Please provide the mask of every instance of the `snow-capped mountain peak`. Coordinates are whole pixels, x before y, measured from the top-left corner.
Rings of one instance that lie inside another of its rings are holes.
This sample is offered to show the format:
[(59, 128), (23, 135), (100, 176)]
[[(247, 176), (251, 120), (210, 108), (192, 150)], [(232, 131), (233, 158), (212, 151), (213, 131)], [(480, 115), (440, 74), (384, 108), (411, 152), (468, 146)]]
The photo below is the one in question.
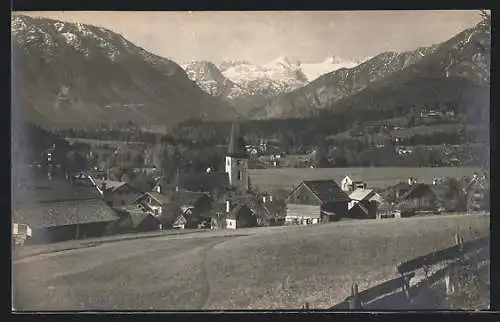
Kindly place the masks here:
[(329, 56), (320, 63), (304, 63), (300, 66), (303, 73), (310, 82), (317, 78), (323, 75), (334, 71), (343, 68), (353, 68), (360, 64), (360, 62), (349, 60), (332, 55), (333, 56)]
[(342, 64), (351, 63), (353, 62), (346, 59), (336, 56), (332, 55), (325, 58), (325, 60), (321, 63), (326, 64)]

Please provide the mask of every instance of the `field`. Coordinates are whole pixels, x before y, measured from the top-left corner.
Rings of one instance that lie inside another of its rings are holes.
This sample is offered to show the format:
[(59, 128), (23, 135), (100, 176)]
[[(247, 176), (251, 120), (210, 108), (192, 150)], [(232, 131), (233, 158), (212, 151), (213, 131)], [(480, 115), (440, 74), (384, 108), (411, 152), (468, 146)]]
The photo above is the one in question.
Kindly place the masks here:
[(465, 176), (471, 176), (475, 172), (480, 171), (480, 168), (470, 167), (447, 167), (431, 168), (425, 167), (417, 168), (395, 167), (370, 167), (368, 168), (289, 168), (267, 169), (253, 169), (249, 170), (251, 184), (260, 188), (270, 190), (283, 188), (289, 189), (295, 186), (304, 180), (310, 180), (333, 179), (338, 183), (343, 179), (345, 175), (349, 175), (353, 180), (362, 180), (366, 182), (369, 187), (384, 187), (395, 184), (403, 180), (407, 180), (410, 176), (418, 179), (419, 182), (426, 183), (432, 183), (433, 178), (446, 176), (458, 178)]
[(396, 276), (395, 267), (398, 263), (427, 253), (435, 249), (442, 249), (452, 245), (455, 232), (463, 235), (465, 241), (489, 235), (489, 215), (445, 215), (427, 217), (387, 220), (348, 221), (314, 226), (275, 227), (206, 232), (105, 243), (93, 247), (28, 257), (13, 262), (14, 307), (18, 310), (45, 310), (154, 309), (158, 310), (195, 309), (273, 309), (300, 308), (305, 301), (309, 302), (312, 308), (328, 308), (345, 298), (353, 281), (357, 281), (361, 290), (371, 287)]

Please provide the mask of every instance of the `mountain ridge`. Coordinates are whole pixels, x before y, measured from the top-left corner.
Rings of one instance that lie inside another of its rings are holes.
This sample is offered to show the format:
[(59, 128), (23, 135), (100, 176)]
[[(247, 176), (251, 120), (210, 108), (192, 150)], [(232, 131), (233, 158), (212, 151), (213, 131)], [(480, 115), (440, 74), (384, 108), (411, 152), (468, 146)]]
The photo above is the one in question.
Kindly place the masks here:
[(90, 124), (98, 122), (125, 122), (132, 121), (145, 125), (170, 124), (191, 118), (202, 118), (220, 120), (233, 118), (237, 115), (229, 104), (200, 90), (198, 86), (190, 80), (184, 70), (173, 61), (153, 54), (135, 45), (120, 35), (104, 28), (85, 24), (65, 22), (46, 18), (36, 18), (17, 14), (12, 16), (12, 26), (11, 30), (13, 53), (14, 92), (18, 94), (13, 99), (14, 106), (22, 111), (22, 115), (32, 122), (45, 124), (66, 125)]

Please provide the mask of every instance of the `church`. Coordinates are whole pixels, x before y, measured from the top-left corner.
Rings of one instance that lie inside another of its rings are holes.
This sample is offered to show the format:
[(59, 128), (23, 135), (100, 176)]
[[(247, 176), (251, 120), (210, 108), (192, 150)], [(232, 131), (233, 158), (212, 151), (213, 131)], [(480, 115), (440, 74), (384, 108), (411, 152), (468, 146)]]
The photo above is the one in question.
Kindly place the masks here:
[(153, 186), (153, 191), (159, 193), (167, 193), (174, 186), (179, 190), (185, 190), (195, 192), (202, 192), (209, 193), (214, 201), (218, 201), (224, 198), (228, 190), (235, 191), (244, 192), (249, 190), (248, 163), (249, 157), (245, 147), (243, 137), (240, 133), (238, 122), (232, 125), (228, 148), (225, 159), (225, 171), (209, 171), (202, 173), (186, 173), (178, 172), (173, 183), (160, 180)]

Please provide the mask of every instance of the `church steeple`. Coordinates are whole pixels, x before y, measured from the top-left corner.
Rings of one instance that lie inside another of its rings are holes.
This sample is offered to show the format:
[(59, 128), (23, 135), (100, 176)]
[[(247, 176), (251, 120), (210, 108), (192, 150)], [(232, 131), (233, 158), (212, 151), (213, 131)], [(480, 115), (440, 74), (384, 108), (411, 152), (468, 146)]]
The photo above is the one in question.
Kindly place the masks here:
[(232, 124), (231, 133), (229, 140), (229, 142), (227, 156), (240, 158), (244, 158), (248, 157), (246, 149), (244, 145), (244, 141), (242, 135), (241, 137), (239, 126), (239, 122), (236, 122)]
[(247, 190), (249, 189), (248, 168), (248, 162), (249, 158), (244, 143), (243, 137), (239, 130), (239, 123), (235, 122), (232, 126), (231, 133), (229, 140), (228, 152), (226, 158), (225, 170), (229, 178), (229, 182), (231, 186), (240, 189)]

